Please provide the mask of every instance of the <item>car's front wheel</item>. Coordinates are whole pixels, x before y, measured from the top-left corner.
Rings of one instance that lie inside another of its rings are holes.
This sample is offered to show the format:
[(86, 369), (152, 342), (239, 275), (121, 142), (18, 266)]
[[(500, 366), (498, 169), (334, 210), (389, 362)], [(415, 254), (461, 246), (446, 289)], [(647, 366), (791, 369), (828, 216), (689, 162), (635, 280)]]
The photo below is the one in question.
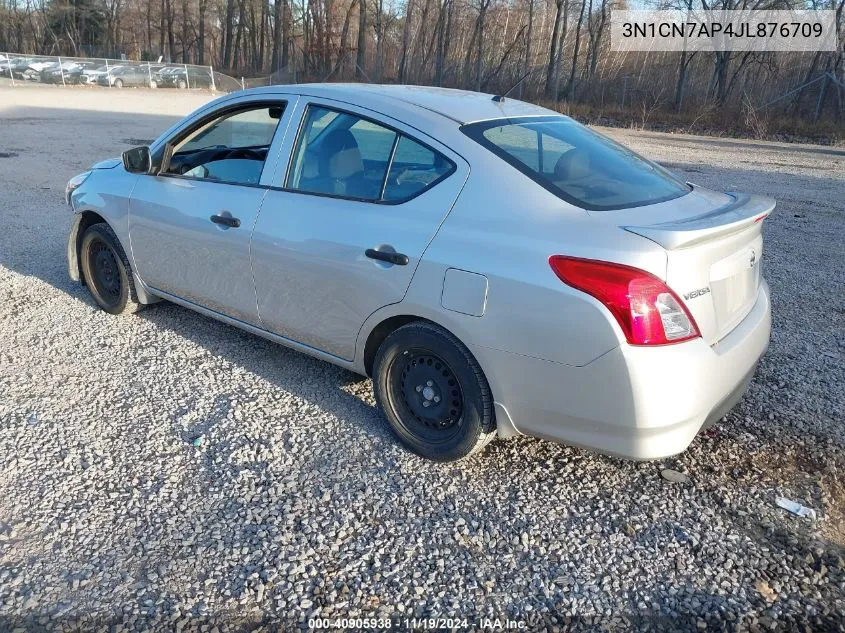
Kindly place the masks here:
[(134, 313), (143, 307), (138, 300), (128, 259), (111, 227), (103, 222), (89, 227), (82, 236), (79, 253), (83, 278), (93, 297), (101, 309), (114, 315)]
[(410, 450), (431, 460), (445, 462), (459, 460), (481, 450), (495, 435), (496, 429), (491, 391), (479, 364), (468, 349), (452, 334), (432, 323), (419, 321), (402, 326), (389, 335), (381, 345), (375, 359), (373, 375), (375, 395), (395, 436)]
[(118, 78), (114, 82), (114, 87), (119, 88), (123, 88), (124, 84), (123, 80)]

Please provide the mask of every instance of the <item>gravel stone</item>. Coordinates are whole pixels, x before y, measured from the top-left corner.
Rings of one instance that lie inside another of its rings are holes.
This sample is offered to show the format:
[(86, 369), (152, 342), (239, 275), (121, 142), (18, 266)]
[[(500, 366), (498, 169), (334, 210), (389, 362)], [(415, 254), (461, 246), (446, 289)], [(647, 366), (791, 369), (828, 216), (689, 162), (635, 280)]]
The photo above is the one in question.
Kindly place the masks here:
[(672, 469), (662, 469), (660, 475), (666, 480), (675, 483), (687, 483), (689, 479), (688, 475)]

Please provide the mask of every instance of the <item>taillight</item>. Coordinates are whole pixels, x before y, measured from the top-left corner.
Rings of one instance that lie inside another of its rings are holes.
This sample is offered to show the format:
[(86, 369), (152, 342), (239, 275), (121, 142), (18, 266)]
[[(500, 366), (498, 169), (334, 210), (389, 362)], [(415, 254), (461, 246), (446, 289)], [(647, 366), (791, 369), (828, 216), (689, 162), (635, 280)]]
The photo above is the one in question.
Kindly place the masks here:
[(639, 345), (661, 345), (681, 342), (700, 336), (696, 323), (678, 296), (654, 275), (636, 268), (608, 262), (554, 255), (549, 258), (549, 264), (556, 275), (565, 283), (594, 297), (607, 307), (617, 320), (630, 344)]

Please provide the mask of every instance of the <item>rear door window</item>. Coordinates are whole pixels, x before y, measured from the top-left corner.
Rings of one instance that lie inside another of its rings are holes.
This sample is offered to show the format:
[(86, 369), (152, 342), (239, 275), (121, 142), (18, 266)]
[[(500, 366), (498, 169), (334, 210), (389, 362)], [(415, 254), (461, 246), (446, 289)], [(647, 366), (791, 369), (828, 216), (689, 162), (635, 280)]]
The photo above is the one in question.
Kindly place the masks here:
[(294, 152), (294, 162), (288, 178), (287, 187), (304, 192), (334, 195), (364, 200), (374, 201), (379, 199), (396, 133), (384, 127), (351, 114), (312, 106), (308, 109)]
[(566, 117), (550, 116), (488, 121), (462, 126), (461, 131), (565, 201), (588, 210), (610, 210), (649, 205), (686, 195), (692, 188), (661, 167), (613, 141)]
[(365, 201), (397, 203), (405, 201), (417, 195), (449, 175), (455, 168), (454, 164), (439, 153), (387, 126), (351, 113), (310, 105), (307, 110), (293, 153), (293, 159), (285, 186), (290, 189), (303, 192), (335, 196)]

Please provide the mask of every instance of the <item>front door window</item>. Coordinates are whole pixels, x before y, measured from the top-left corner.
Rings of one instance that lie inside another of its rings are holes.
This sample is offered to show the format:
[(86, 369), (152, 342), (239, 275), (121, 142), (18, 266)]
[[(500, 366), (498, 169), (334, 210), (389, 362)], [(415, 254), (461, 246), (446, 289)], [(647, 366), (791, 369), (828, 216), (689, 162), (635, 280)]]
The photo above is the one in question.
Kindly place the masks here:
[(222, 115), (208, 122), (190, 134), (177, 144), (170, 160), (163, 173), (233, 184), (258, 185), (270, 145), (282, 114), (282, 106), (264, 106)]

